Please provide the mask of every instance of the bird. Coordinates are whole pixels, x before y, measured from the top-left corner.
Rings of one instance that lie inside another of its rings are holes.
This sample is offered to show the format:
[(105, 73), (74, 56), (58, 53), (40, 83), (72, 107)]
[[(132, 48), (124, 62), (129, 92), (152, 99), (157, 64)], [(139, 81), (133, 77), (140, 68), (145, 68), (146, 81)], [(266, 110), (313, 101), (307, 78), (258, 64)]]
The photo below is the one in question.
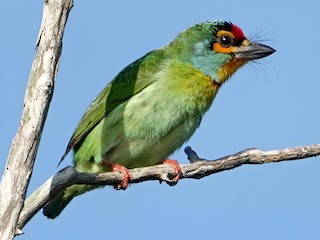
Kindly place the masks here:
[[(97, 173), (113, 171), (122, 173), (123, 181), (113, 186), (117, 189), (127, 189), (131, 177), (129, 169), (150, 166), (163, 163), (172, 165), (175, 174), (172, 178), (173, 182), (177, 182), (182, 172), (177, 161), (167, 158), (183, 145), (194, 133), (199, 126), (204, 115), (208, 111), (220, 88), (238, 69), (250, 61), (266, 57), (275, 52), (275, 49), (247, 38), (241, 28), (229, 21), (221, 20), (213, 20), (200, 23), (193, 25), (182, 32), (170, 43), (156, 50), (151, 51), (127, 66), (112, 79), (89, 106), (81, 119), (70, 140), (60, 162), (66, 157), (69, 152), (73, 150), (73, 161), (75, 169), (80, 172), (91, 173)], [(45, 216), (52, 219), (56, 218), (74, 197), (99, 187), (98, 185), (71, 185), (62, 191), (45, 206), (43, 212)]]

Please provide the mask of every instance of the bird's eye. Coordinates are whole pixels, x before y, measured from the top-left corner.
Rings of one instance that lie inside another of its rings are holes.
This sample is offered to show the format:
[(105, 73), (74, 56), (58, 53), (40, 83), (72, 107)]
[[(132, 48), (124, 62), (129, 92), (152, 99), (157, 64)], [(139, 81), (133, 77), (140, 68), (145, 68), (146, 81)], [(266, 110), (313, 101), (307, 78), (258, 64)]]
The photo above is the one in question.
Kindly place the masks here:
[(234, 43), (234, 38), (231, 38), (233, 37), (226, 35), (222, 35), (224, 36), (221, 36), (217, 38), (217, 42), (223, 47), (227, 48), (233, 45)]

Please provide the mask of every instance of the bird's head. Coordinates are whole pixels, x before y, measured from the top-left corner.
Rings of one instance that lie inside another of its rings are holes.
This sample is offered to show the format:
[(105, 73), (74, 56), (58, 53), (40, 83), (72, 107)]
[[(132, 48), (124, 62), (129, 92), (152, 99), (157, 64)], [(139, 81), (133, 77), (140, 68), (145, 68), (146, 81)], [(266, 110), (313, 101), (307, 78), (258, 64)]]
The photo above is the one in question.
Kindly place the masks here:
[(275, 52), (273, 48), (256, 42), (252, 42), (247, 38), (239, 27), (229, 22), (221, 20), (206, 22), (192, 26), (180, 34), (172, 43), (168, 45), (169, 52), (177, 56), (182, 60), (190, 63), (205, 74), (210, 76), (215, 81), (219, 84), (221, 84), (226, 80), (239, 68), (249, 61), (263, 58)]

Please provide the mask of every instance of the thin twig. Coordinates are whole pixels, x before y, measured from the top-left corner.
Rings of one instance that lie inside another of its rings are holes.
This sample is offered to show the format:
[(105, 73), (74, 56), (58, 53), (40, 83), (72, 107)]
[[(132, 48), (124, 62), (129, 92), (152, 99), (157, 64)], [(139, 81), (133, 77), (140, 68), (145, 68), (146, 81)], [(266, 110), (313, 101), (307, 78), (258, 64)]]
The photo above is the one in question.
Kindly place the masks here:
[[(200, 179), (209, 175), (238, 167), (244, 164), (261, 164), (303, 159), (320, 155), (320, 144), (267, 151), (263, 151), (256, 149), (250, 149), (246, 150), (214, 160), (208, 160), (200, 158), (190, 147), (186, 147), (185, 151), (191, 164), (181, 164), (181, 171), (182, 169), (181, 179), (186, 178)], [(19, 219), (18, 228), (20, 232), (27, 222), (42, 208), (63, 189), (73, 184), (86, 184), (111, 185), (122, 182), (122, 174), (114, 172), (109, 172), (97, 174), (78, 173), (73, 167), (69, 166), (61, 170), (56, 174), (50, 178), (40, 187), (26, 200), (24, 208), (22, 211)], [(131, 169), (130, 171), (132, 178), (130, 183), (137, 183), (150, 180), (170, 181), (168, 176), (173, 175), (173, 170), (171, 166), (167, 164), (141, 168)]]

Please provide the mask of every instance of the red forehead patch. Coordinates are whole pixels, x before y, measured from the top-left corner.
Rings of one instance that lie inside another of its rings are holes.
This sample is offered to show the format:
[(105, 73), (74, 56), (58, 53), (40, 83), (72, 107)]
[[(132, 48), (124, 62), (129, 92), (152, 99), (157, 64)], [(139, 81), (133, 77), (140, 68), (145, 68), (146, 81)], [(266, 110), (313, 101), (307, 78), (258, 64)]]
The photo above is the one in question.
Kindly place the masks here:
[(234, 36), (237, 40), (241, 40), (246, 39), (246, 38), (243, 32), (240, 27), (236, 26), (238, 25), (231, 24), (231, 31)]

